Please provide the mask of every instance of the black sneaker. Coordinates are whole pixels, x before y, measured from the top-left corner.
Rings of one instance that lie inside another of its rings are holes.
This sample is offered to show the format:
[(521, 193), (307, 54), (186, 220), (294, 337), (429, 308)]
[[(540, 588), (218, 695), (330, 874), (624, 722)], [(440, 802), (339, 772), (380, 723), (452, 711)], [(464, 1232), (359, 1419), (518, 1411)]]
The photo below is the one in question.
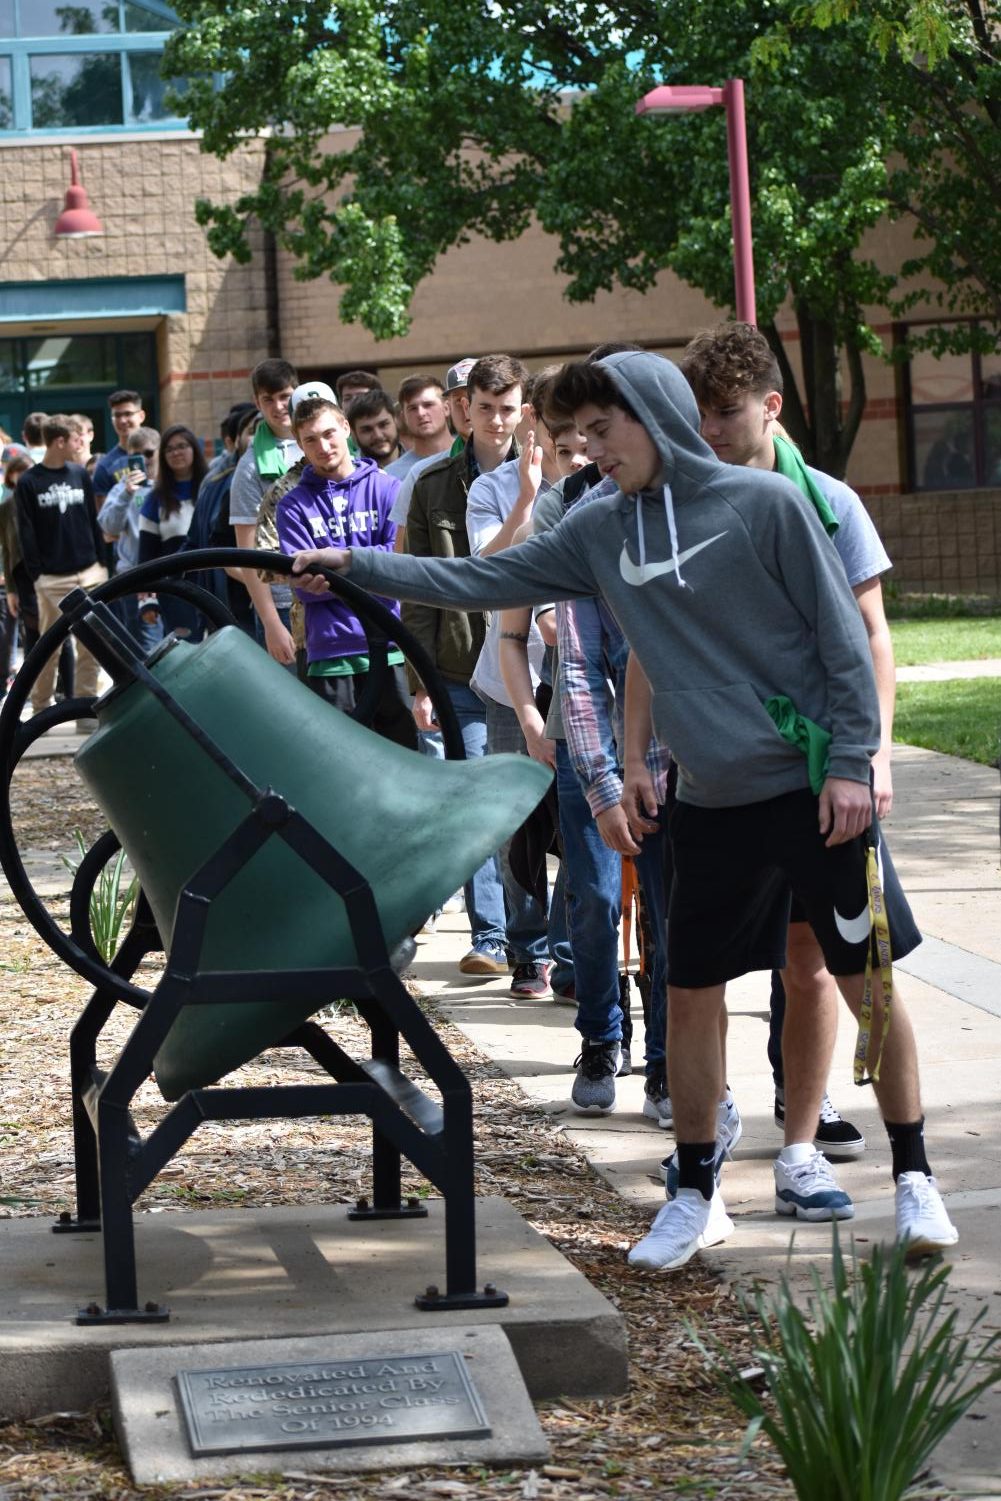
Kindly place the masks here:
[(549, 974), (552, 967), (547, 961), (529, 961), (515, 964), (509, 993), (515, 998), (528, 999), (548, 999), (552, 994), (549, 982)]
[(816, 1150), (835, 1160), (858, 1158), (865, 1152), (866, 1144), (863, 1134), (851, 1123), (844, 1120), (825, 1092), (821, 1105), (820, 1118), (813, 1144)]
[(619, 1041), (595, 1042), (585, 1038), (582, 1043), (582, 1052), (575, 1061), (576, 1075), (571, 1094), (572, 1103), (577, 1113), (588, 1115), (605, 1115), (615, 1109), (615, 1079), (620, 1069), (621, 1047)]
[[(819, 1121), (813, 1144), (816, 1150), (835, 1160), (848, 1160), (857, 1158), (865, 1152), (866, 1143), (863, 1134), (851, 1123), (843, 1119), (826, 1092), (822, 1101)], [(785, 1127), (784, 1089), (776, 1086), (774, 1112), (775, 1125)]]

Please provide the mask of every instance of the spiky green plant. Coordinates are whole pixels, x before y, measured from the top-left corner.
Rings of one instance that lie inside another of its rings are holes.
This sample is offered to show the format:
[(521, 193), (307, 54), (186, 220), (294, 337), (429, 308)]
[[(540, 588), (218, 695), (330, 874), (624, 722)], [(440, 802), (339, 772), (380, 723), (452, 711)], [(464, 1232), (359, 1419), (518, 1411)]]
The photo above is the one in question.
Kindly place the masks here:
[[(125, 885), (125, 851), (120, 849), (102, 869), (90, 897), (89, 912), (91, 930), (96, 948), (106, 964), (110, 964), (117, 952), (123, 929), (131, 922), (138, 893), (138, 878), (133, 874)], [(74, 875), (89, 849), (81, 831), (75, 828), (74, 837), (79, 854), (78, 860), (62, 855), (63, 862)]]
[(763, 1376), (763, 1391), (718, 1340), (702, 1346), (713, 1362), (721, 1385), (749, 1422), (746, 1445), (764, 1431), (782, 1458), (797, 1496), (804, 1501), (899, 1501), (911, 1491), (937, 1445), (985, 1389), (1001, 1378), (1001, 1360), (995, 1350), (1000, 1336), (974, 1337), (981, 1313), (961, 1330), (956, 1309), (946, 1309), (949, 1267), (940, 1261), (913, 1270), (907, 1265), (905, 1248), (875, 1248), (869, 1261), (859, 1262), (853, 1243), (850, 1267), (834, 1230), (831, 1287), (811, 1268), (812, 1292), (801, 1310), (784, 1275), (777, 1291), (743, 1301), (755, 1334), (754, 1364)]

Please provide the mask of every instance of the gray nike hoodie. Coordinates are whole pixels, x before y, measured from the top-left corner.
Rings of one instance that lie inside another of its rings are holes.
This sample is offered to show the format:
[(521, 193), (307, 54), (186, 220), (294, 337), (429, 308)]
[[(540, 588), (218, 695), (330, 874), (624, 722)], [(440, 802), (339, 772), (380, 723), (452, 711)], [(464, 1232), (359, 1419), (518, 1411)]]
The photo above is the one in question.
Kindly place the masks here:
[(695, 398), (677, 366), (654, 354), (632, 352), (608, 356), (602, 364), (656, 445), (664, 464), (656, 487), (632, 497), (617, 492), (570, 511), (555, 529), (487, 558), (432, 560), (365, 549), (351, 553), (351, 581), (380, 594), (458, 609), (501, 608), (601, 594), (607, 601), (652, 685), (654, 728), (679, 763), (679, 799), (708, 808), (756, 803), (809, 785), (805, 756), (781, 737), (762, 704), (773, 695), (787, 695), (799, 712), (831, 732), (829, 775), (867, 783), (880, 729), (878, 701), (864, 625), (837, 554), (812, 507), (793, 484), (775, 473), (722, 464), (701, 439)]

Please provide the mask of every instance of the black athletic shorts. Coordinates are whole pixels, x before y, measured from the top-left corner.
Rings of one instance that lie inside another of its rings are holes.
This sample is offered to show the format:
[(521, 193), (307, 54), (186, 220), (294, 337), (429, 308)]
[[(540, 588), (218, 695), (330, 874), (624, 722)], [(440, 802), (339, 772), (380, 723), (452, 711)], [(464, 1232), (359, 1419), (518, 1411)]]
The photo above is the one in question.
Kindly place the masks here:
[(866, 871), (867, 835), (827, 849), (818, 829), (818, 797), (806, 789), (753, 804), (711, 810), (676, 801), (668, 819), (674, 871), (667, 921), (668, 982), (689, 989), (720, 984), (753, 970), (784, 969), (791, 900), (793, 893), (819, 941), (828, 970), (834, 975), (854, 975), (864, 972), (870, 933)]
[[(891, 954), (894, 961), (911, 953), (922, 941), (922, 935), (915, 922), (912, 910), (899, 881), (884, 832), (874, 818), (873, 828), (890, 937)], [(809, 918), (800, 900), (794, 895), (791, 903), (790, 922), (806, 922)]]

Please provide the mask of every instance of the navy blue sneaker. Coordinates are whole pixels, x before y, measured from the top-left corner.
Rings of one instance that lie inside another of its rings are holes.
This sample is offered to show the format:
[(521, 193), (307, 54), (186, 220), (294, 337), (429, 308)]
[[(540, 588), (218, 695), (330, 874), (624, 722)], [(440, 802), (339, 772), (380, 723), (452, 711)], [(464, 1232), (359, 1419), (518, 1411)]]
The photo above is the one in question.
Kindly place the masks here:
[(480, 976), (489, 976), (506, 975), (509, 971), (508, 959), (504, 947), (485, 944), (480, 946), (474, 945), (459, 962), (459, 971), (464, 974)]
[(822, 1154), (815, 1150), (804, 1162), (791, 1165), (777, 1159), (773, 1165), (776, 1185), (775, 1208), (777, 1213), (784, 1216), (794, 1216), (810, 1221), (825, 1221), (847, 1219), (854, 1217), (854, 1205), (848, 1194), (838, 1188), (830, 1165)]

